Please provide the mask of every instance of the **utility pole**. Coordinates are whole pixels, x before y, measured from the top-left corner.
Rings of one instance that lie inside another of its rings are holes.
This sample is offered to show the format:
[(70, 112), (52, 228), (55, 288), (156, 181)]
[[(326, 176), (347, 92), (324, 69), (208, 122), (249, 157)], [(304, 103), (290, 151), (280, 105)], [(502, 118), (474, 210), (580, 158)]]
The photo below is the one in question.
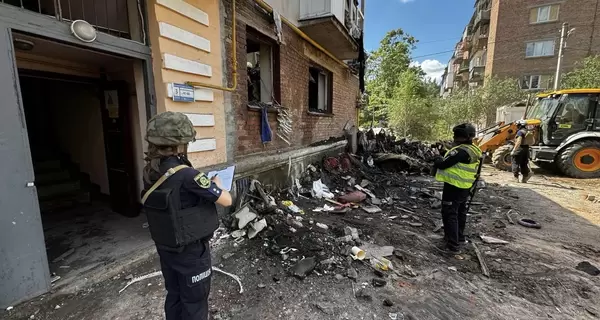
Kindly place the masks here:
[(562, 62), (564, 45), (567, 34), (568, 23), (564, 22), (562, 26), (561, 33), (560, 44), (559, 48), (557, 64), (555, 77), (554, 82), (554, 90), (558, 90), (559, 86), (561, 69), (561, 64)]

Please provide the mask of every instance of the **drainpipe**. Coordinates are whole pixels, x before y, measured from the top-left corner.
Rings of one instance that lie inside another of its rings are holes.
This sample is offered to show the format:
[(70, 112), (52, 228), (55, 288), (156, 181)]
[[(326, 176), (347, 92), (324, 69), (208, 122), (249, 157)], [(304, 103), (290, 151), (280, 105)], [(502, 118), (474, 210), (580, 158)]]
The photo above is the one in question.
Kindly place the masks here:
[(197, 87), (203, 87), (208, 88), (230, 92), (236, 91), (237, 87), (237, 43), (236, 38), (237, 34), (236, 29), (237, 24), (236, 21), (236, 0), (232, 0), (232, 54), (232, 71), (233, 83), (232, 87), (219, 86), (211, 84), (196, 82), (187, 82), (186, 84), (190, 86)]
[[(350, 68), (347, 64), (337, 58), (332, 54), (313, 40), (307, 35), (303, 32), (291, 22), (282, 16), (281, 20), (287, 25), (297, 34), (305, 40), (327, 55), (335, 61), (346, 68)], [(273, 11), (272, 7), (270, 6), (262, 0), (255, 0), (258, 5), (269, 13), (272, 13)]]

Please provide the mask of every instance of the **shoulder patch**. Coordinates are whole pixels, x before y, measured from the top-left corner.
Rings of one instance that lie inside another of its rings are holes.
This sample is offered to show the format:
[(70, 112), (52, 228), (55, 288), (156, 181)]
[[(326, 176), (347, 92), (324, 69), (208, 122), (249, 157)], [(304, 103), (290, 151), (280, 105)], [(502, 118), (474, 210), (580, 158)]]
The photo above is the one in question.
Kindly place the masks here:
[(211, 181), (204, 173), (200, 173), (194, 177), (194, 181), (198, 184), (198, 186), (202, 188), (207, 189), (211, 186)]

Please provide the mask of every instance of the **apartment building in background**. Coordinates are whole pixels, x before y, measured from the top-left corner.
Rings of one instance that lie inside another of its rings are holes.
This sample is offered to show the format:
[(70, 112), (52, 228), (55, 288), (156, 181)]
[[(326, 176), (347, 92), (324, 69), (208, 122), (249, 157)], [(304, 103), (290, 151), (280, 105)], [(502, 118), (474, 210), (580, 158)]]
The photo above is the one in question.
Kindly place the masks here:
[(564, 50), (561, 75), (573, 70), (577, 62), (588, 56), (600, 53), (600, 25), (598, 21), (600, 9), (599, 0), (571, 0), (565, 1), (543, 0), (477, 0), (472, 18), (469, 22), (452, 58), (449, 62), (442, 86), (442, 94), (447, 94), (456, 88), (482, 85), (486, 77), (515, 78), (523, 90), (541, 91), (552, 88), (556, 69), (562, 24), (567, 22), (570, 33)]

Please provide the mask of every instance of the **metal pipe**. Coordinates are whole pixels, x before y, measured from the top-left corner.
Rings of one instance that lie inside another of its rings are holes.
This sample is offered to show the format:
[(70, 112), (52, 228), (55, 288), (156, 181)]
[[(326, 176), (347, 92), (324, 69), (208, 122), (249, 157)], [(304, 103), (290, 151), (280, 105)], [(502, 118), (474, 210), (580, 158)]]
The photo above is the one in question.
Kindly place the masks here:
[(237, 34), (236, 29), (237, 25), (236, 20), (236, 0), (232, 0), (232, 62), (232, 71), (233, 83), (232, 87), (219, 86), (211, 84), (196, 82), (188, 82), (185, 84), (195, 87), (203, 87), (208, 88), (230, 92), (234, 92), (237, 88), (237, 43), (236, 38)]
[[(337, 58), (332, 54), (313, 40), (283, 16), (281, 16), (281, 20), (287, 25), (302, 38), (330, 57), (332, 59), (346, 68), (350, 68), (347, 64)], [(273, 13), (273, 8), (262, 0), (255, 0), (257, 4), (269, 13)]]

